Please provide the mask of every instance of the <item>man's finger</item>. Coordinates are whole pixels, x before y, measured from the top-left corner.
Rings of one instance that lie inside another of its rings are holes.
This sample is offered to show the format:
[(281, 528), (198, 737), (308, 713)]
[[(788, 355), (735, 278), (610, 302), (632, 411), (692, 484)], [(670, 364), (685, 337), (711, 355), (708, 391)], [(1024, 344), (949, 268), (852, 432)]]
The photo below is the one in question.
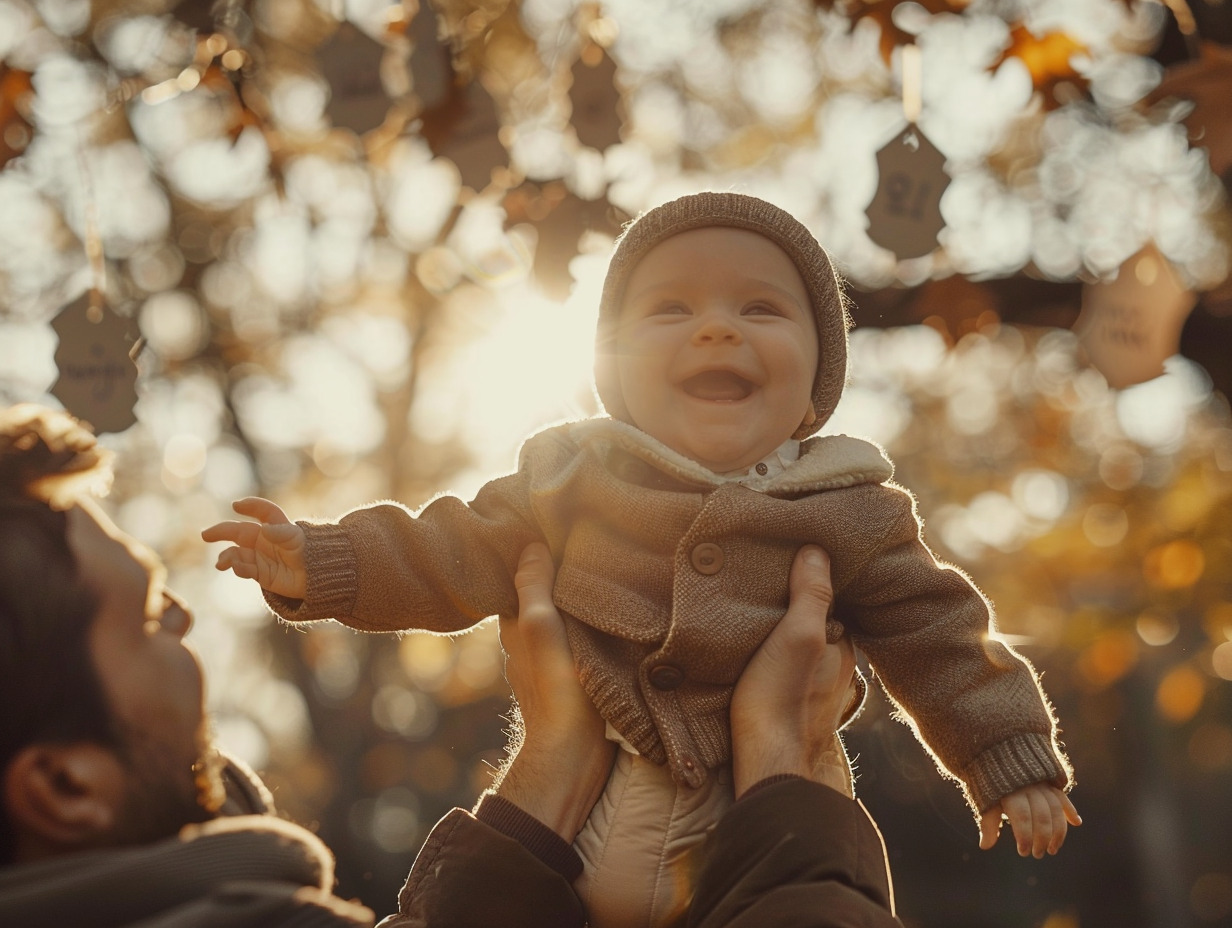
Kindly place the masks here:
[(833, 601), (833, 591), (830, 575), (830, 560), (826, 551), (817, 545), (805, 545), (798, 552), (793, 562), (789, 578), (789, 591), (792, 610), (799, 606), (799, 611), (815, 616), (820, 612), (823, 616)]
[(554, 567), (548, 547), (540, 542), (534, 542), (526, 547), (521, 554), (514, 580), (519, 602), (519, 618), (537, 617), (555, 611), (552, 599), (554, 580)]

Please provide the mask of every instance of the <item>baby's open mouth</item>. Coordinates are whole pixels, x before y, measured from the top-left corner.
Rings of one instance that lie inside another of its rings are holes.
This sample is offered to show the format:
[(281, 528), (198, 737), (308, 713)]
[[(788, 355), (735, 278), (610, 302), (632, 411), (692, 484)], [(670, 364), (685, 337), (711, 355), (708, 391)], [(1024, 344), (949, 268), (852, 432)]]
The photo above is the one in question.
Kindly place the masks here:
[(737, 401), (746, 398), (753, 392), (755, 385), (734, 372), (721, 370), (703, 371), (683, 381), (681, 386), (689, 396), (700, 399), (715, 401)]

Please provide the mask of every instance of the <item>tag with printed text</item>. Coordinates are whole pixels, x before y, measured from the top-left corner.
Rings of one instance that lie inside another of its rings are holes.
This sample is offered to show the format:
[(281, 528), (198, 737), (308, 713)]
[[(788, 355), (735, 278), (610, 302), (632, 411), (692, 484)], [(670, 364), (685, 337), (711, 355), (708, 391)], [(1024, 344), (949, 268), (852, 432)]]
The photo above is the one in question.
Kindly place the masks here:
[(936, 249), (939, 233), (944, 226), (939, 203), (951, 180), (944, 170), (945, 157), (915, 125), (909, 125), (906, 129), (880, 150), (876, 154), (879, 176), (877, 191), (866, 211), (869, 219), (868, 235), (877, 244), (891, 251), (900, 260), (924, 256)]
[(72, 415), (89, 423), (96, 433), (123, 431), (136, 422), (134, 407), (138, 398), (135, 387), (138, 371), (129, 353), (133, 346), (129, 337), (129, 321), (109, 310), (100, 300), (92, 307), (90, 294), (86, 294), (61, 309), (51, 324), (60, 339), (54, 358), (60, 375), (50, 391)]
[(1092, 365), (1102, 373), (1111, 387), (1120, 389), (1155, 378), (1164, 372), (1163, 362), (1178, 352), (1182, 327), (1197, 299), (1196, 294), (1185, 287), (1168, 261), (1153, 244), (1148, 244), (1124, 263), (1112, 279), (1084, 285), (1081, 313), (1074, 327)]

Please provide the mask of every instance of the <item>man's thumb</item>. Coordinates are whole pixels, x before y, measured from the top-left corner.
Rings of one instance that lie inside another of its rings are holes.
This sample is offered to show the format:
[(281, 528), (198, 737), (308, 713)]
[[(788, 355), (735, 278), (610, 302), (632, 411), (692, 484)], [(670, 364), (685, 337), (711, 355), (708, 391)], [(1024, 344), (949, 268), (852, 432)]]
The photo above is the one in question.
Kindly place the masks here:
[(825, 550), (815, 545), (806, 545), (800, 549), (793, 562), (789, 580), (790, 595), (792, 607), (808, 601), (812, 607), (824, 615), (833, 600), (833, 590), (830, 574), (830, 559)]

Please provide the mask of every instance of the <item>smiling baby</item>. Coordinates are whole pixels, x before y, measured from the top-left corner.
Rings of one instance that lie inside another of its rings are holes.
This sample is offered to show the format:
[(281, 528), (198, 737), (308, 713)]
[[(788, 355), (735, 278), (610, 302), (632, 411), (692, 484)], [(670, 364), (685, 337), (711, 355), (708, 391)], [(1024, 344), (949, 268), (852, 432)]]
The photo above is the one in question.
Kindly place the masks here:
[(517, 614), (514, 572), (527, 543), (545, 541), (557, 565), (554, 600), (564, 615), (580, 679), (621, 747), (604, 795), (574, 844), (585, 866), (576, 886), (592, 926), (667, 925), (689, 904), (691, 858), (708, 828), (732, 802), (728, 708), (734, 685), (749, 658), (786, 609), (789, 568), (800, 546), (818, 544), (830, 555), (838, 633), (849, 634), (940, 767), (959, 781), (992, 846), (987, 824), (1006, 812), (1019, 839), (1041, 829), (1055, 850), (1069, 816), (1070, 766), (1058, 743), (1056, 721), (1030, 664), (994, 638), (992, 608), (965, 574), (937, 560), (925, 544), (911, 493), (892, 482), (893, 467), (878, 446), (846, 435), (816, 435), (832, 414), (846, 384), (848, 319), (840, 280), (815, 237), (790, 214), (760, 199), (733, 193), (700, 193), (660, 205), (630, 224), (616, 244), (603, 290), (596, 343), (596, 387), (608, 415), (548, 428), (524, 442), (517, 472), (488, 482), (470, 503), (445, 495), (415, 513), (388, 501), (354, 510), (335, 522), (291, 522), (264, 499), (239, 501), (235, 510), (260, 522), (228, 522), (205, 531), (206, 540), (229, 540), (217, 566), (260, 581), (271, 609), (288, 621), (333, 619), (363, 630), (457, 632), (495, 614)]

